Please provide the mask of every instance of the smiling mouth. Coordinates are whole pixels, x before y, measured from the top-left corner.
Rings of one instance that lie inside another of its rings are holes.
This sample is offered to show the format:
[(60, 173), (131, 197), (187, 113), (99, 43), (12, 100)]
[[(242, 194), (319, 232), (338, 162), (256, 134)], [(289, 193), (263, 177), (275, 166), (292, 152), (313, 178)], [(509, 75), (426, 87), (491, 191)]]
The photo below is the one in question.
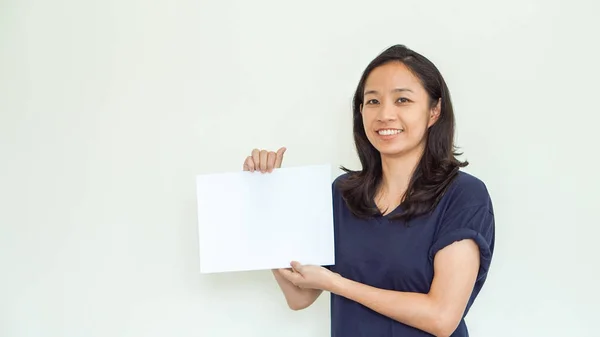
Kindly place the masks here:
[(386, 136), (398, 134), (404, 131), (403, 129), (381, 129), (383, 130), (379, 130), (376, 132), (380, 135)]

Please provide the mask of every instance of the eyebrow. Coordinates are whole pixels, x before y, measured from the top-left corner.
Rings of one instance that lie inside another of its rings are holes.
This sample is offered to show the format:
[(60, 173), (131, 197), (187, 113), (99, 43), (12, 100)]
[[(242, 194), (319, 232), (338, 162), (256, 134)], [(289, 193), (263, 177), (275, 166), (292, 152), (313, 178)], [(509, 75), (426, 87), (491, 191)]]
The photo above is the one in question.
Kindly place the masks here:
[[(397, 88), (393, 90), (391, 91), (393, 92), (414, 92), (410, 89), (406, 88)], [(364, 95), (372, 94), (376, 94), (379, 93), (375, 90), (369, 90), (364, 93)]]

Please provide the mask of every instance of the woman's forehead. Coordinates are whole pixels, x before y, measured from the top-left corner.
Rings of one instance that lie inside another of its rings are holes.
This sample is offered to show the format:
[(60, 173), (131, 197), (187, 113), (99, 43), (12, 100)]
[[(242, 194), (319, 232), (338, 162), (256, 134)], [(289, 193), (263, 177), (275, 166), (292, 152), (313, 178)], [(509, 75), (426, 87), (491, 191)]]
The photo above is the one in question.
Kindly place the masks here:
[(421, 87), (419, 79), (410, 71), (410, 69), (400, 62), (392, 62), (378, 67), (371, 71), (365, 82), (365, 86), (364, 93), (371, 91), (382, 93), (382, 91), (400, 91), (398, 90), (417, 92)]

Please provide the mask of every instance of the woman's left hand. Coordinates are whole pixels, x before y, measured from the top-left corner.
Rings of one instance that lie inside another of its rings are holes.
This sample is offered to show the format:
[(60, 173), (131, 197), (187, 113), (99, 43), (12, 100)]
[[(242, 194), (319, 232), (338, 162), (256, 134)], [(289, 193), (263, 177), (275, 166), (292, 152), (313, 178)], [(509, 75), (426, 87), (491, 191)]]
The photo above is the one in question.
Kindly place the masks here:
[(309, 265), (303, 265), (296, 261), (291, 262), (291, 269), (281, 269), (280, 271), (283, 276), (292, 283), (300, 288), (330, 291), (332, 287), (336, 277), (339, 277), (339, 274), (334, 273), (327, 269), (321, 266)]

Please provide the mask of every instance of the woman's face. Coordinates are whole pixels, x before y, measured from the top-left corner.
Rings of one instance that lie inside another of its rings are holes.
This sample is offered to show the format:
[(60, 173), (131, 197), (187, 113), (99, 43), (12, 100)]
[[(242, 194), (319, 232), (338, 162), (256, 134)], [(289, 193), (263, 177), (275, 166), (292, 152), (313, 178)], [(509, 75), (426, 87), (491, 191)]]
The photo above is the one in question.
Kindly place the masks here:
[(427, 130), (438, 119), (440, 110), (439, 102), (434, 108), (430, 108), (430, 98), (417, 77), (403, 64), (399, 62), (391, 62), (376, 68), (370, 73), (365, 83), (364, 98), (361, 112), (366, 135), (373, 146), (380, 152), (382, 156), (395, 157), (422, 150), (425, 146)]

